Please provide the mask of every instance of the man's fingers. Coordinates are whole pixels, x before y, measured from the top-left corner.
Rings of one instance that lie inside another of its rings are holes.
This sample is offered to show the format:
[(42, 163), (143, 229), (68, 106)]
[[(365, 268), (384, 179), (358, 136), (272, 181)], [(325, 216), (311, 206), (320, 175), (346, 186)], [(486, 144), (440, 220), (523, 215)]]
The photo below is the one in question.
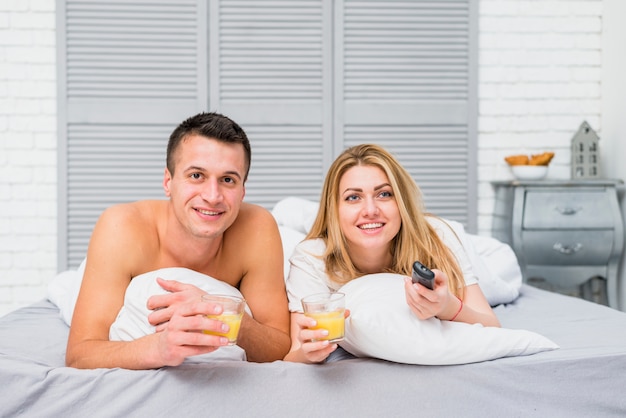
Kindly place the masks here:
[(183, 283), (175, 280), (168, 280), (158, 277), (156, 278), (157, 282), (163, 289), (168, 291), (173, 292), (181, 291), (187, 288), (189, 285)]

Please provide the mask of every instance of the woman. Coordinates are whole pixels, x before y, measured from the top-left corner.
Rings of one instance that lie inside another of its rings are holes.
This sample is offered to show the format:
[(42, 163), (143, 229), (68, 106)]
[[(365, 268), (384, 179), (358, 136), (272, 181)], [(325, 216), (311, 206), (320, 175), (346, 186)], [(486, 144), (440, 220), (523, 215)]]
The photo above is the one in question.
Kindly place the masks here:
[[(346, 149), (332, 164), (324, 182), (318, 214), (306, 239), (297, 246), (291, 259), (291, 268), (287, 281), (290, 302), (292, 347), (284, 360), (311, 363), (324, 361), (338, 346), (319, 339), (327, 334), (326, 330), (310, 330), (316, 322), (301, 313), (300, 299), (309, 294), (336, 290), (346, 283), (364, 275), (384, 272), (405, 275), (406, 301), (414, 315), (421, 319), (436, 317), (443, 320), (482, 324), (486, 326), (501, 326), (480, 289), (466, 254), (455, 233), (442, 219), (424, 213), (420, 190), (410, 175), (389, 152), (377, 145), (365, 144)], [(412, 282), (410, 278), (412, 265), (417, 260), (435, 271), (435, 286), (433, 290)]]

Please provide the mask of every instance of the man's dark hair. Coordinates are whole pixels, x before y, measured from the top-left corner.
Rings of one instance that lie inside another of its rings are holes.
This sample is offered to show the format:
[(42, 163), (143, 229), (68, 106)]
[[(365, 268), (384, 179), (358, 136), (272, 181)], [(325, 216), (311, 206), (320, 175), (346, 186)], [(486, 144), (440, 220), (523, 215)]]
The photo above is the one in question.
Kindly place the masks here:
[(251, 162), (251, 150), (250, 143), (245, 132), (239, 125), (229, 118), (218, 113), (211, 112), (209, 113), (200, 113), (185, 120), (174, 130), (170, 136), (167, 148), (166, 161), (167, 167), (172, 176), (174, 174), (175, 166), (174, 155), (182, 141), (190, 135), (198, 135), (217, 140), (225, 143), (242, 144), (244, 149), (246, 161), (244, 180), (247, 180)]

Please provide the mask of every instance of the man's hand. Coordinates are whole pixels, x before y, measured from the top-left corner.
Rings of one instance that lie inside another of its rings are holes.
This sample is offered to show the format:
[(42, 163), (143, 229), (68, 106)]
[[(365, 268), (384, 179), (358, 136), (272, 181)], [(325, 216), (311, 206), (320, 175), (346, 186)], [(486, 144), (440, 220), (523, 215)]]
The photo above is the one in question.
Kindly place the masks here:
[(175, 311), (182, 305), (201, 301), (201, 296), (207, 293), (193, 285), (183, 283), (173, 280), (166, 280), (161, 278), (157, 278), (158, 284), (165, 290), (169, 292), (165, 294), (151, 296), (147, 302), (147, 308), (153, 311), (148, 317), (149, 323), (156, 327), (157, 332), (163, 331), (167, 322), (171, 319)]
[(222, 333), (228, 332), (229, 326), (218, 320), (206, 318), (210, 314), (222, 314), (222, 306), (203, 301), (200, 296), (207, 293), (195, 286), (172, 280), (157, 279), (158, 284), (170, 293), (151, 296), (147, 302), (147, 308), (154, 311), (148, 316), (148, 322), (156, 327), (156, 331), (159, 335), (157, 344), (158, 354), (164, 365), (173, 366), (179, 365), (188, 357), (212, 352), (223, 346), (229, 345), (226, 337), (206, 334), (201, 331), (207, 330)]
[[(223, 346), (228, 345), (228, 338), (221, 336), (205, 334), (202, 330), (208, 330), (226, 334), (229, 329), (228, 325), (220, 321), (207, 318), (207, 314), (219, 314), (223, 311), (221, 306), (207, 302), (203, 302), (199, 298), (194, 301), (176, 304), (172, 314), (167, 321), (161, 324), (158, 332), (158, 354), (164, 365), (175, 366), (180, 364), (188, 357), (212, 352)], [(172, 308), (171, 304), (168, 309)]]

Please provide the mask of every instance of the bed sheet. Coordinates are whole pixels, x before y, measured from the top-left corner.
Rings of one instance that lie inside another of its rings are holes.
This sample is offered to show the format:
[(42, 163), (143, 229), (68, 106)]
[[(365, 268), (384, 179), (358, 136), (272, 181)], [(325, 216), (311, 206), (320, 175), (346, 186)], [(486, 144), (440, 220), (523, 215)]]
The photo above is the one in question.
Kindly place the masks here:
[(626, 415), (626, 399), (623, 395), (623, 383), (626, 378), (626, 314), (600, 305), (523, 285), (519, 298), (514, 303), (497, 306), (495, 310), (504, 327), (528, 329), (544, 335), (560, 345), (560, 349), (522, 357), (512, 357), (472, 364), (449, 366), (425, 366), (400, 364), (374, 359), (349, 359), (318, 365), (297, 364), (278, 361), (264, 364), (230, 361), (208, 364), (193, 364), (142, 371), (119, 369), (78, 370), (64, 366), (64, 355), (68, 329), (55, 305), (45, 300), (15, 311), (0, 319), (0, 415), (4, 417), (25, 416), (105, 417), (118, 416), (177, 416), (196, 415), (240, 417), (387, 416), (404, 417), (473, 416), (488, 417), (513, 416), (568, 417), (587, 416), (602, 417)]

